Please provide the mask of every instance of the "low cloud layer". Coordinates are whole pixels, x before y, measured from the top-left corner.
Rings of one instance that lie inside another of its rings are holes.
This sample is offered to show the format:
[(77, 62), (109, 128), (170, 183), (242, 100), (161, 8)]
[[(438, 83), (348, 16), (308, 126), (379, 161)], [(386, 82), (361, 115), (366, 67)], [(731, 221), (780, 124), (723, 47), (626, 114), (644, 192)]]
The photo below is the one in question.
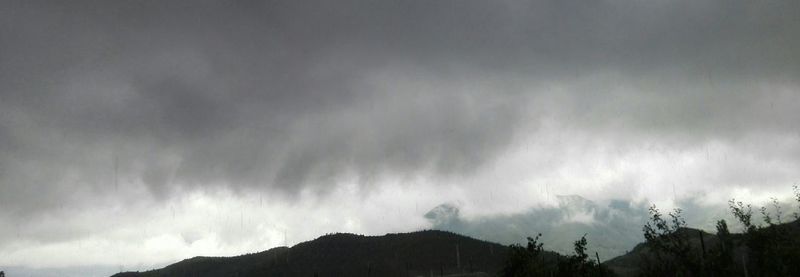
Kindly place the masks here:
[[(315, 199), (317, 209), (335, 209), (337, 204), (322, 201), (346, 187), (367, 201), (389, 186), (416, 191), (450, 191), (427, 201), (467, 201), (466, 214), (510, 213), (548, 202), (541, 188), (549, 184), (561, 194), (579, 194), (600, 200), (624, 197), (663, 202), (682, 194), (704, 193), (712, 205), (733, 196), (763, 199), (767, 194), (785, 192), (800, 176), (800, 82), (800, 32), (797, 1), (612, 1), (587, 3), (579, 1), (498, 2), (466, 1), (302, 1), (257, 1), (174, 3), (148, 1), (10, 2), (0, 8), (0, 220), (0, 250), (22, 237), (44, 245), (93, 236), (95, 225), (77, 220), (47, 221), (68, 214), (79, 214), (110, 205), (135, 212), (145, 204), (160, 209), (189, 194), (222, 192), (247, 197), (258, 194), (289, 208)], [(71, 231), (40, 232), (28, 229), (41, 223), (44, 229), (66, 224)], [(140, 214), (120, 212), (133, 226), (148, 215), (144, 208)], [(419, 196), (403, 195), (397, 207), (408, 208)], [(508, 202), (522, 191), (530, 196)], [(384, 231), (365, 227), (354, 231)]]
[(531, 237), (542, 234), (541, 240), (547, 249), (566, 254), (572, 253), (574, 241), (585, 235), (590, 243), (589, 248), (591, 252), (597, 251), (605, 260), (624, 254), (643, 240), (641, 230), (648, 217), (647, 203), (633, 203), (622, 200), (613, 200), (604, 206), (578, 196), (572, 196), (556, 196), (558, 206), (532, 209), (516, 214), (467, 219), (460, 216), (458, 208), (447, 204), (438, 206), (426, 214), (426, 218), (430, 220), (434, 228), (451, 231), (487, 240), (500, 242), (505, 244), (520, 243), (520, 238)]
[[(588, 241), (589, 253), (598, 252), (602, 259), (606, 260), (625, 254), (638, 244), (644, 242), (643, 227), (648, 221), (651, 203), (616, 199), (607, 200), (600, 203), (575, 195), (554, 195), (555, 205), (530, 208), (516, 213), (485, 216), (465, 217), (461, 215), (459, 206), (450, 203), (442, 204), (429, 211), (425, 216), (435, 229), (446, 230), (486, 240), (508, 244), (521, 243), (521, 238), (534, 237), (541, 233), (540, 241), (547, 250), (556, 251), (566, 255), (574, 253), (574, 242), (585, 235)], [(740, 224), (727, 212), (727, 207), (721, 204), (712, 205), (700, 203), (697, 198), (687, 197), (673, 204), (682, 209), (681, 216), (689, 226), (714, 232), (716, 220), (726, 220), (737, 231)], [(783, 210), (793, 210), (794, 200), (781, 205)], [(675, 211), (657, 207), (664, 215)], [(769, 212), (775, 214), (774, 208), (769, 206)]]

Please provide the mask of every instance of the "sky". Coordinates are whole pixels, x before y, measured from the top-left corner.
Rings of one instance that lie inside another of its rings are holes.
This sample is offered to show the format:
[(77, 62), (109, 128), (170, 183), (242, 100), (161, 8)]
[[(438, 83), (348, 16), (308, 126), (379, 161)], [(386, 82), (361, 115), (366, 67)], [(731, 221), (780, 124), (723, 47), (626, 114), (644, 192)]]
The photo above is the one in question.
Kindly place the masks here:
[(442, 224), (426, 214), (438, 207), (456, 207), (460, 220), (490, 222), (563, 206), (562, 196), (577, 195), (604, 205), (623, 203), (670, 208), (689, 203), (696, 209), (723, 206), (731, 198), (757, 203), (788, 196), (800, 179), (800, 45), (800, 1), (657, 0), (536, 1), (9, 1), (0, 4), (0, 267), (59, 268), (97, 266), (122, 270), (149, 269), (194, 256), (238, 255), (298, 243), (331, 232), (349, 232), (375, 235), (433, 228)]

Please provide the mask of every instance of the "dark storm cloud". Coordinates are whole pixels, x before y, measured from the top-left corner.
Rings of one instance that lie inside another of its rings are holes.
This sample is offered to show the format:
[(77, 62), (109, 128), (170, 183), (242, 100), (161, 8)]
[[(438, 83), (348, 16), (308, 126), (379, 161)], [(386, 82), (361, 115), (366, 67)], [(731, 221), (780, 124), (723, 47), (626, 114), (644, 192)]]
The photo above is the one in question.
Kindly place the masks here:
[[(800, 62), (798, 2), (692, 1), (540, 1), (535, 3), (464, 1), (396, 1), (176, 2), (150, 1), (44, 2), (12, 1), (0, 11), (0, 166), (0, 203), (5, 211), (24, 212), (50, 208), (113, 191), (115, 159), (119, 184), (145, 183), (155, 196), (164, 197), (175, 189), (212, 185), (268, 188), (272, 192), (293, 195), (306, 188), (324, 192), (343, 178), (354, 177), (364, 185), (384, 176), (467, 176), (505, 150), (520, 125), (548, 114), (567, 124), (618, 131), (697, 134), (702, 137), (759, 131), (784, 133), (799, 129), (797, 84)], [(758, 83), (782, 83), (783, 91), (763, 92)], [(571, 84), (562, 95), (552, 85)]]

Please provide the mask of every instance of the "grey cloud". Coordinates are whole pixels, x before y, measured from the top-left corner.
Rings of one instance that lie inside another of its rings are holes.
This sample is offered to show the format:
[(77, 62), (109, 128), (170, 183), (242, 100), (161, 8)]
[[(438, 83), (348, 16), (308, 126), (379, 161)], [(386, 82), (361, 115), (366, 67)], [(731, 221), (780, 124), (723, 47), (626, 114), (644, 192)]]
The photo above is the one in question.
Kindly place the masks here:
[[(522, 243), (526, 237), (531, 237), (541, 233), (545, 248), (563, 253), (572, 253), (574, 241), (586, 234), (591, 251), (596, 251), (605, 259), (622, 255), (644, 240), (642, 228), (650, 217), (649, 209), (653, 204), (646, 200), (640, 201), (613, 199), (606, 201), (593, 201), (577, 195), (556, 195), (557, 206), (532, 208), (517, 213), (474, 217), (468, 218), (461, 215), (459, 206), (447, 203), (435, 207), (424, 215), (434, 229), (447, 230), (505, 244)], [(731, 213), (727, 203), (704, 203), (705, 193), (673, 199), (675, 207), (681, 209), (681, 216), (689, 227), (715, 232), (717, 220), (726, 220), (733, 230), (738, 231), (743, 228)], [(796, 200), (787, 195), (773, 195), (778, 202), (782, 218), (785, 222), (797, 209)], [(759, 211), (764, 206), (773, 218), (777, 218), (778, 212), (771, 202), (753, 202), (749, 200), (736, 199), (753, 206), (755, 224), (765, 224)], [(674, 211), (662, 206), (656, 206), (664, 215)]]
[[(433, 209), (425, 215), (435, 229), (447, 230), (469, 235), (484, 239), (508, 244), (524, 242), (525, 237), (531, 237), (541, 233), (545, 248), (563, 253), (572, 253), (574, 241), (586, 234), (591, 251), (596, 251), (605, 259), (611, 258), (624, 254), (638, 244), (644, 241), (642, 228), (649, 218), (648, 209), (650, 205), (646, 202), (632, 202), (627, 200), (613, 199), (604, 203), (595, 202), (576, 195), (556, 196), (559, 205), (552, 207), (534, 208), (518, 213), (507, 215), (486, 216), (469, 219), (461, 217), (458, 207), (450, 204), (443, 204)], [(730, 219), (724, 206), (699, 204), (695, 198), (679, 199), (677, 205), (683, 209), (683, 217), (691, 227), (713, 231), (715, 220)], [(661, 207), (662, 213), (670, 212)]]
[[(798, 24), (796, 0), (768, 3), (705, 1), (611, 1), (588, 3), (578, 1), (508, 2), (453, 1), (219, 2), (186, 3), (88, 1), (67, 3), (11, 2), (0, 13), (0, 106), (3, 118), (0, 122), (0, 204), (6, 212), (20, 213), (53, 208), (60, 202), (80, 201), (76, 186), (99, 195), (111, 193), (113, 157), (118, 158), (119, 181), (124, 185), (143, 181), (157, 197), (167, 197), (174, 189), (221, 185), (236, 189), (265, 188), (277, 194), (294, 195), (306, 187), (323, 192), (349, 173), (366, 185), (384, 176), (469, 176), (506, 149), (520, 127), (550, 115), (565, 125), (611, 132), (689, 134), (702, 138), (758, 131), (789, 133), (797, 129), (797, 83), (790, 78), (800, 73)], [(782, 84), (784, 92), (770, 92), (749, 83)], [(550, 89), (567, 84), (565, 93)]]
[(643, 203), (633, 203), (617, 199), (605, 206), (578, 196), (571, 196), (557, 196), (558, 203), (556, 207), (532, 209), (516, 214), (481, 217), (473, 219), (461, 218), (456, 207), (443, 205), (434, 209), (425, 216), (433, 224), (433, 228), (457, 232), (489, 240), (508, 244), (521, 242), (527, 237), (541, 233), (546, 248), (564, 253), (571, 253), (574, 241), (586, 234), (592, 251), (598, 251), (602, 257), (610, 258), (624, 253), (643, 240), (641, 229), (647, 218), (647, 205)]
[(4, 268), (5, 274), (16, 276), (40, 276), (45, 277), (68, 276), (110, 276), (121, 270), (119, 267), (111, 266), (75, 266), (77, 267), (55, 268), (38, 268), (16, 267), (8, 267)]

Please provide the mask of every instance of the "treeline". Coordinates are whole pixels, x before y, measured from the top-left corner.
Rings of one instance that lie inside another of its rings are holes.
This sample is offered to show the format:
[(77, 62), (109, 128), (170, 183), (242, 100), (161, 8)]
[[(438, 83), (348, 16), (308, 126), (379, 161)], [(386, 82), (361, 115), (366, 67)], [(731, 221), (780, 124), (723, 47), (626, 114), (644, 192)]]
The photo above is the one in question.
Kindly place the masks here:
[(551, 256), (544, 255), (543, 245), (539, 240), (541, 233), (534, 238), (528, 237), (528, 241), (526, 247), (518, 244), (509, 246), (509, 251), (508, 258), (503, 268), (500, 273), (500, 276), (557, 276), (561, 277), (574, 276), (612, 276), (612, 272), (600, 263), (596, 253), (595, 254), (597, 261), (593, 260), (586, 252), (586, 247), (588, 243), (585, 235), (574, 243), (574, 254), (565, 256), (561, 255)]
[[(751, 205), (733, 199), (728, 202), (731, 213), (741, 227), (741, 233), (731, 233), (726, 220), (719, 220), (716, 224), (716, 235), (687, 227), (680, 208), (663, 215), (656, 206), (650, 206), (648, 222), (643, 227), (645, 243), (637, 247), (624, 258), (628, 271), (611, 270), (606, 264), (599, 263), (599, 257), (592, 258), (586, 251), (587, 240), (585, 235), (574, 243), (574, 254), (561, 255), (548, 259), (542, 256), (543, 246), (539, 241), (541, 234), (533, 238), (529, 237), (526, 245), (511, 245), (504, 268), (500, 272), (500, 276), (514, 277), (519, 276), (701, 276), (744, 276), (749, 277), (772, 276), (800, 276), (800, 216), (796, 211), (788, 217), (775, 197), (770, 204), (755, 211)], [(794, 199), (800, 206), (800, 189), (794, 186)], [(757, 217), (761, 217), (762, 223), (755, 223)]]

